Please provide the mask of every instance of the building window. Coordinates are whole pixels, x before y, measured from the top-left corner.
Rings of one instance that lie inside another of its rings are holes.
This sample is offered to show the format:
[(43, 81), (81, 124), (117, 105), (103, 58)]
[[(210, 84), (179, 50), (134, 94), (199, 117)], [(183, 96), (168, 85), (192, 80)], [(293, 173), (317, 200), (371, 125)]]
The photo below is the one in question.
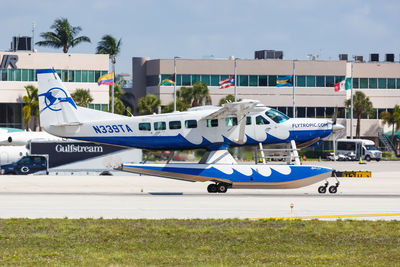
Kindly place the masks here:
[(326, 76), (325, 87), (333, 87), (334, 85), (334, 76)]
[(385, 89), (387, 88), (386, 81), (387, 83), (387, 79), (385, 78), (379, 78), (378, 81), (378, 88), (381, 89)]
[(387, 88), (390, 89), (395, 89), (395, 79), (393, 78), (388, 78), (387, 81)]
[(94, 77), (95, 81), (96, 82), (97, 82), (101, 75), (101, 71), (95, 71), (95, 79)]
[(239, 75), (240, 81), (240, 86), (248, 86), (249, 84), (249, 79), (248, 75)]
[(191, 84), (191, 75), (182, 75), (182, 86), (190, 86)]
[(353, 85), (352, 83), (353, 88), (359, 88), (359, 78), (354, 78), (352, 79)]
[(299, 87), (305, 87), (306, 83), (306, 80), (305, 76), (296, 76), (296, 86)]
[(269, 75), (268, 78), (268, 86), (272, 86), (270, 87), (276, 86), (276, 84), (277, 76), (275, 75)]
[(181, 122), (179, 121), (170, 121), (169, 124), (169, 129), (173, 130), (177, 129), (181, 129)]
[(201, 75), (201, 81), (205, 83), (209, 86), (211, 85), (210, 80), (210, 75)]
[(377, 78), (369, 78), (369, 88), (374, 89), (378, 88), (377, 87)]
[[(335, 111), (336, 110), (332, 107), (326, 107), (325, 114), (326, 112), (326, 116), (324, 117), (328, 118), (332, 118)], [(319, 114), (318, 109), (320, 108), (317, 108), (317, 115), (319, 118)]]
[(344, 80), (345, 80), (345, 76), (335, 76), (335, 84), (340, 82)]
[(185, 128), (190, 128), (188, 129), (193, 128), (197, 128), (197, 121), (195, 120), (186, 120), (185, 123)]
[(147, 122), (145, 123), (139, 123), (139, 130), (142, 131), (151, 131), (151, 124)]
[(316, 86), (319, 87), (325, 87), (325, 76), (316, 76)]
[(297, 107), (297, 117), (300, 118), (304, 118), (306, 117), (305, 114), (306, 116), (305, 111), (305, 107)]
[(220, 75), (211, 75), (211, 86), (219, 86), (219, 80), (220, 82), (219, 76)]
[(209, 127), (218, 127), (218, 119), (207, 119), (206, 122), (206, 126)]
[(264, 75), (262, 75), (258, 76), (259, 80), (258, 79), (259, 86), (268, 86), (268, 76)]
[[(95, 82), (95, 72), (93, 71), (88, 71), (88, 81), (91, 82)], [(96, 81), (97, 83), (97, 80)]]
[(195, 83), (200, 81), (200, 75), (192, 75), (192, 82), (193, 86)]
[(360, 78), (360, 87), (361, 89), (365, 89), (368, 88), (368, 78)]
[(161, 130), (166, 130), (166, 122), (162, 121), (164, 122), (154, 122), (154, 130), (158, 131)]
[(75, 73), (75, 82), (81, 82), (82, 80), (82, 71), (80, 70), (76, 70)]
[(28, 81), (28, 75), (29, 77), (28, 69), (23, 69), (21, 70), (22, 72), (22, 81)]
[[(68, 73), (68, 82), (74, 82), (75, 78), (75, 71), (71, 70), (69, 70)], [(97, 79), (96, 80), (97, 82)]]
[(315, 118), (315, 107), (307, 107), (307, 118)]
[(258, 76), (256, 75), (250, 75), (249, 79), (250, 81), (250, 86), (258, 86)]
[(398, 79), (400, 78), (396, 79), (396, 88), (399, 89), (400, 89), (400, 79)]
[(84, 70), (83, 69), (81, 74), (82, 76), (82, 82), (88, 82), (88, 71)]
[(307, 78), (306, 77), (307, 81), (307, 87), (315, 87), (315, 76), (306, 76)]

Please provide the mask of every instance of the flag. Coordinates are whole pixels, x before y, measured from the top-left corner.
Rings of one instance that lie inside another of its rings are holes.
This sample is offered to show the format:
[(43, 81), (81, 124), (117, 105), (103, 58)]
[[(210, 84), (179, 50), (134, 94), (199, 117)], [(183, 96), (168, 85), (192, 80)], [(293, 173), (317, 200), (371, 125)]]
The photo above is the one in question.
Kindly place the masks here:
[(114, 73), (112, 72), (113, 73), (108, 73), (100, 77), (99, 78), (97, 82), (99, 86), (103, 84), (106, 85), (112, 85), (114, 82)]
[(220, 81), (219, 82), (219, 89), (222, 89), (227, 88), (231, 86), (234, 86), (235, 84), (235, 79), (234, 75), (233, 75), (228, 78), (224, 80)]
[(276, 86), (278, 87), (287, 86), (293, 86), (293, 75), (289, 75), (287, 76), (279, 77), (279, 75), (276, 82)]
[(173, 74), (169, 77), (168, 78), (161, 81), (158, 86), (165, 85), (175, 84), (176, 83), (175, 80), (176, 73)]
[(335, 84), (334, 87), (335, 92), (340, 92), (346, 90), (351, 89), (351, 78), (346, 78), (346, 79), (340, 82)]

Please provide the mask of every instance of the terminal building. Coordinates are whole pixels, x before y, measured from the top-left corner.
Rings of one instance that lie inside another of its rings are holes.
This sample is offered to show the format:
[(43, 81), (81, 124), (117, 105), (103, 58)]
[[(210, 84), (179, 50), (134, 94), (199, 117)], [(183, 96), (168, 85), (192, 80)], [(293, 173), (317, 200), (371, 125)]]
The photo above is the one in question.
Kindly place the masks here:
[(101, 54), (84, 54), (62, 53), (41, 53), (32, 51), (29, 37), (13, 38), (11, 49), (7, 51), (0, 51), (0, 127), (26, 128), (23, 122), (23, 115), (22, 111), (23, 103), (23, 96), (27, 95), (25, 86), (32, 85), (38, 87), (37, 83), (36, 70), (44, 68), (54, 68), (71, 93), (78, 89), (83, 89), (88, 90), (93, 98), (93, 101), (90, 107), (100, 110), (108, 110), (109, 96), (107, 85), (97, 86), (97, 79), (102, 75), (107, 73), (109, 69), (109, 56)]
[[(176, 87), (178, 91), (181, 86), (191, 86), (198, 81), (204, 81), (208, 86), (213, 105), (218, 105), (220, 99), (234, 92), (234, 88), (219, 89), (219, 81), (226, 79), (235, 73), (234, 67), (236, 62), (237, 84), (237, 99), (255, 99), (266, 105), (278, 109), (293, 118), (293, 90), (295, 94), (296, 117), (331, 118), (336, 107), (338, 111), (338, 122), (346, 126), (345, 135), (350, 136), (350, 111), (345, 108), (346, 92), (334, 92), (334, 84), (352, 76), (354, 92), (359, 90), (365, 93), (371, 101), (375, 110), (373, 114), (364, 116), (361, 123), (361, 136), (378, 141), (378, 134), (389, 129), (383, 127), (379, 114), (384, 111), (391, 111), (396, 104), (400, 105), (400, 63), (395, 60), (394, 54), (386, 54), (384, 61), (379, 61), (379, 54), (371, 54), (369, 61), (364, 61), (362, 56), (355, 57), (353, 61), (349, 61), (346, 54), (340, 55), (339, 60), (283, 60), (283, 53), (276, 51), (270, 57), (266, 54), (270, 51), (256, 51), (254, 59), (194, 59), (176, 58)], [(164, 106), (173, 101), (174, 85), (164, 86), (159, 86), (159, 82), (169, 77), (174, 73), (174, 59), (152, 59), (144, 57), (133, 57), (132, 61), (133, 87), (137, 99), (151, 93), (159, 97)], [(277, 77), (291, 75), (295, 74), (295, 87), (276, 87)], [(353, 124), (353, 136), (355, 133), (357, 120), (354, 115)]]

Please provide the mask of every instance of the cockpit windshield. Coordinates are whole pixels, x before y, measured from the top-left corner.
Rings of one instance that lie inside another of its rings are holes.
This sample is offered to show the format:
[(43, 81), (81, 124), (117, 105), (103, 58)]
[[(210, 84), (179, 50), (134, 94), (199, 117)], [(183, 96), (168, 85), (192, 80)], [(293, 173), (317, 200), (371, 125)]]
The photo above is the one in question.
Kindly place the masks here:
[(277, 123), (281, 123), (289, 119), (289, 117), (279, 111), (274, 109), (271, 109), (265, 112), (266, 116), (267, 116), (275, 122)]

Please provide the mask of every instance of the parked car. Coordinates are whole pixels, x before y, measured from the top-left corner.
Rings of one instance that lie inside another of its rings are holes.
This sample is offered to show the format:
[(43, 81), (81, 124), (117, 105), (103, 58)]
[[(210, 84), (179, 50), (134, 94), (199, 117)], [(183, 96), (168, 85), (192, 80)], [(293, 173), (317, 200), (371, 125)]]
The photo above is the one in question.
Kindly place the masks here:
[(40, 171), (44, 171), (48, 174), (48, 161), (46, 156), (36, 155), (31, 155), (29, 156), (25, 156), (13, 163), (7, 164), (0, 166), (1, 175), (2, 174), (11, 174), (24, 175), (34, 173)]

